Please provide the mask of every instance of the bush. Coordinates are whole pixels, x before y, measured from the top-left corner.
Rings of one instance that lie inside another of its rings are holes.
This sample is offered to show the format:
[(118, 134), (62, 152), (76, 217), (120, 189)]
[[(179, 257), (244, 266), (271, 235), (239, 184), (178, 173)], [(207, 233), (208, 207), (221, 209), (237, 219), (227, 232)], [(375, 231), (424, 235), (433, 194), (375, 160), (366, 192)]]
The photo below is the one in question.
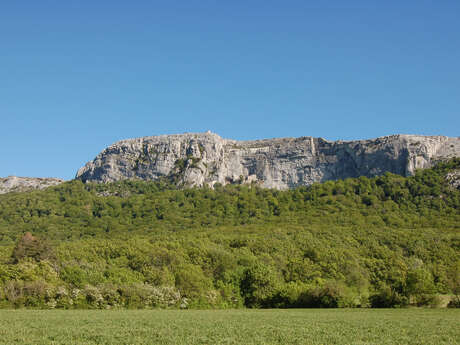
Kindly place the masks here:
[(86, 285), (82, 292), (85, 297), (87, 305), (90, 307), (95, 308), (100, 308), (103, 304), (103, 298), (101, 293), (97, 287), (89, 285)]
[(397, 292), (388, 286), (382, 286), (375, 294), (371, 295), (369, 299), (371, 307), (376, 308), (392, 308), (403, 307), (409, 305), (409, 298)]
[(200, 266), (194, 265), (188, 264), (190, 265), (185, 265), (178, 269), (175, 275), (176, 283), (176, 287), (184, 297), (186, 297), (189, 299), (196, 299), (205, 296), (208, 291), (212, 289), (213, 285), (211, 279), (205, 275)]
[(441, 305), (441, 299), (438, 295), (434, 294), (419, 294), (416, 301), (416, 305), (420, 307), (422, 306), (437, 307)]
[(299, 295), (297, 305), (302, 307), (325, 308), (357, 307), (367, 303), (362, 301), (361, 297), (358, 293), (346, 286), (343, 282), (334, 280), (326, 281), (322, 286), (312, 287)]
[(171, 307), (177, 305), (181, 300), (181, 295), (179, 291), (174, 287), (162, 286), (164, 287), (154, 287), (151, 292), (149, 299), (150, 304), (155, 307)]
[(243, 295), (245, 305), (248, 307), (272, 307), (275, 302), (273, 300), (280, 287), (281, 279), (279, 273), (275, 271), (273, 267), (262, 263), (254, 264), (244, 272), (243, 278), (241, 282), (241, 291)]
[(42, 260), (49, 260), (54, 259), (54, 255), (50, 246), (47, 241), (41, 239), (32, 235), (30, 232), (26, 232), (24, 236), (19, 240), (13, 251), (12, 255), (13, 263), (17, 263), (24, 258), (31, 258), (38, 262)]
[(447, 306), (449, 308), (460, 308), (460, 299), (456, 298), (455, 298), (451, 300), (450, 300)]

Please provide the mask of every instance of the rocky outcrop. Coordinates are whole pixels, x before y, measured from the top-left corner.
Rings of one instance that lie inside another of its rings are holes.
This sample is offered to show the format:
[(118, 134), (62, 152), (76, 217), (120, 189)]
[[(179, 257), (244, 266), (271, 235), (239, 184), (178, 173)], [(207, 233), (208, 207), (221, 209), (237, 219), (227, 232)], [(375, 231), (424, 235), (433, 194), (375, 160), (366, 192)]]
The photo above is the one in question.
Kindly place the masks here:
[(456, 189), (460, 190), (460, 170), (455, 170), (450, 172), (446, 175), (446, 179), (449, 186), (453, 188), (451, 189)]
[(11, 192), (23, 192), (38, 189), (43, 189), (48, 187), (57, 185), (64, 182), (64, 180), (55, 178), (36, 178), (24, 177), (10, 176), (5, 178), (0, 178), (0, 194), (3, 194)]
[(155, 180), (164, 177), (169, 179), (179, 185), (188, 186), (212, 186), (217, 183), (223, 184), (234, 183), (257, 183), (264, 187), (284, 189), (330, 180), (364, 176), (370, 177), (390, 172), (407, 176), (413, 174), (416, 169), (431, 167), (437, 161), (460, 155), (460, 138), (452, 138), (441, 136), (396, 135), (367, 140), (347, 141), (330, 141), (320, 138), (309, 137), (272, 139), (249, 141), (240, 141), (225, 139), (211, 132), (206, 133), (154, 136), (120, 141), (103, 150), (97, 157), (79, 170), (76, 177), (84, 181), (109, 182), (125, 179)]

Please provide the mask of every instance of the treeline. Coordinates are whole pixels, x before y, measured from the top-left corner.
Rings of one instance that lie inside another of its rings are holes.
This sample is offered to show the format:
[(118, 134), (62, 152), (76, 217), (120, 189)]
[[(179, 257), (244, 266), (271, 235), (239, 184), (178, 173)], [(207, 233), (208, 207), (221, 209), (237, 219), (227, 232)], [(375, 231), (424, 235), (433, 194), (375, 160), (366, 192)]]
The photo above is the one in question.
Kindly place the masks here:
[(0, 307), (70, 308), (160, 307), (167, 308), (290, 307), (388, 307), (412, 305), (438, 305), (440, 295), (450, 296), (452, 306), (460, 304), (460, 192), (446, 182), (446, 173), (460, 169), (460, 159), (454, 159), (407, 178), (391, 174), (373, 178), (361, 178), (327, 182), (286, 191), (279, 191), (244, 185), (218, 186), (214, 189), (178, 189), (165, 182), (126, 181), (109, 184), (95, 184), (73, 181), (41, 191), (0, 195)]

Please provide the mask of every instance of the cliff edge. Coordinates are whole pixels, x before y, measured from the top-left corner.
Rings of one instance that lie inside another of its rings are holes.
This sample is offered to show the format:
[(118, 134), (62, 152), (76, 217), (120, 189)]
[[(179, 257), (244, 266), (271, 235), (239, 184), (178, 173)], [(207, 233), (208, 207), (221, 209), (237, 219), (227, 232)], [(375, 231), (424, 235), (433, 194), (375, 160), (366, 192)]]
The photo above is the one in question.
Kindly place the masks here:
[(223, 184), (234, 183), (257, 183), (263, 187), (285, 189), (311, 184), (317, 182), (363, 176), (372, 177), (389, 172), (406, 176), (412, 175), (416, 169), (429, 168), (439, 161), (460, 156), (460, 138), (440, 136), (395, 135), (366, 140), (342, 141), (330, 141), (320, 138), (307, 137), (293, 138), (282, 138), (248, 141), (225, 140), (213, 132), (155, 136), (124, 140), (117, 142), (103, 150), (97, 157), (79, 170), (75, 177), (84, 181), (111, 182), (126, 179), (156, 180), (160, 178), (166, 178), (180, 186), (213, 186), (217, 183)]

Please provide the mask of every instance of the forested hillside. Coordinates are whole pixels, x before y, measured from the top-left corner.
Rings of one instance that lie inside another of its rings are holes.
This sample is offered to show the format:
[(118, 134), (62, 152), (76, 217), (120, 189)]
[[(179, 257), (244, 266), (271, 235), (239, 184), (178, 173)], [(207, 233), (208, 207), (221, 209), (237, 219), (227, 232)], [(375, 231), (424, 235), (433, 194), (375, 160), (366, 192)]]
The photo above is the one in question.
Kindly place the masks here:
[(284, 191), (242, 185), (218, 186), (214, 189), (178, 189), (163, 181), (155, 182), (127, 181), (108, 184), (95, 184), (72, 181), (41, 191), (0, 195), (0, 305), (6, 307), (74, 308), (153, 307), (189, 308), (264, 307), (374, 307), (436, 304), (438, 294), (454, 295), (452, 305), (458, 302), (460, 283), (460, 191), (447, 182), (446, 174), (460, 169), (460, 159), (454, 159), (408, 178), (390, 174), (370, 179), (365, 177), (335, 181)]

